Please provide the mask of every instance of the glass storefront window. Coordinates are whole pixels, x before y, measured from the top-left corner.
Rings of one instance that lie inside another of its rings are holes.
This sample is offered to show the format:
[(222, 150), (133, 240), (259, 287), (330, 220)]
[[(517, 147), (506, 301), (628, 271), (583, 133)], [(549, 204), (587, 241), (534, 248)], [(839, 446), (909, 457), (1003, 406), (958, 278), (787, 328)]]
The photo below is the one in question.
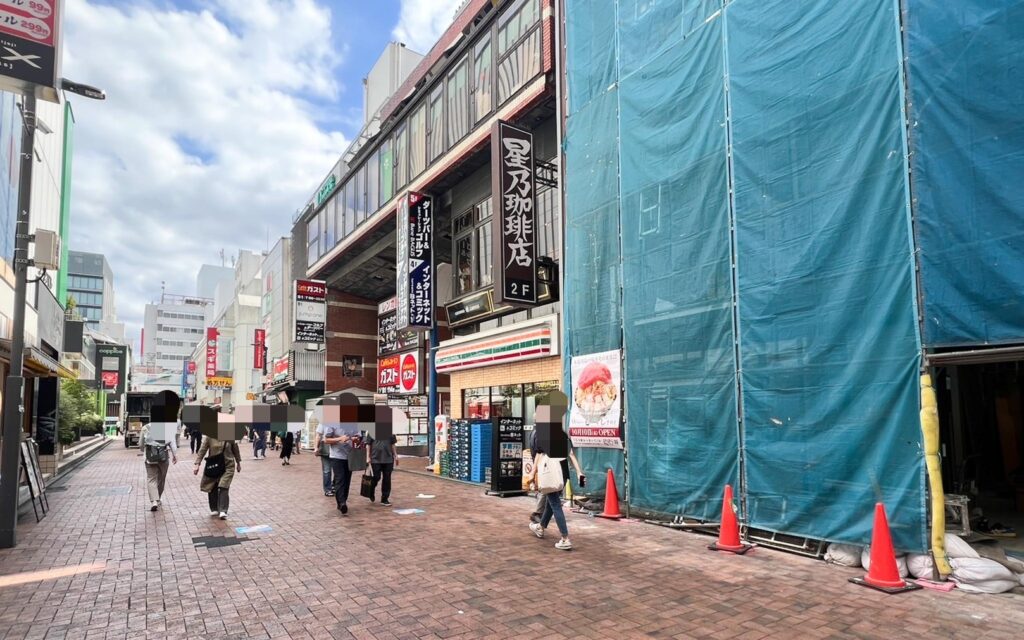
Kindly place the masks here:
[(344, 236), (350, 235), (355, 227), (355, 180), (353, 177), (345, 186), (345, 198), (344, 221)]
[(464, 235), (456, 240), (455, 254), (456, 256), (456, 295), (462, 295), (473, 291), (472, 256), (472, 243), (473, 239), (471, 235)]
[(366, 165), (366, 186), (367, 200), (366, 209), (368, 217), (373, 215), (381, 205), (380, 198), (379, 177), (380, 173), (379, 158), (379, 149), (371, 156)]
[(324, 218), (324, 253), (331, 250), (334, 246), (335, 242), (335, 213), (336, 207), (334, 198), (331, 198), (325, 206), (323, 210)]
[(319, 257), (319, 237), (320, 233), (319, 226), (319, 216), (314, 216), (307, 222), (307, 266), (314, 264)]
[(380, 204), (384, 205), (394, 196), (394, 162), (392, 150), (392, 142), (389, 140), (382, 143), (380, 150)]
[(535, 417), (536, 407), (546, 394), (560, 389), (560, 385), (558, 381), (546, 381), (544, 382), (532, 383), (524, 385), (524, 411), (522, 415), (525, 424), (530, 425), (535, 425)]
[(395, 177), (395, 187), (396, 191), (400, 191), (405, 187), (408, 182), (408, 145), (406, 131), (406, 126), (403, 124), (395, 134), (394, 151)]
[(476, 262), (476, 281), (478, 287), (484, 287), (492, 284), (492, 272), (493, 268), (492, 261), (492, 221), (489, 219), (477, 228), (477, 242), (478, 254)]
[(357, 227), (365, 217), (365, 187), (364, 183), (365, 177), (365, 171), (361, 168), (354, 175), (350, 184), (350, 187), (353, 193), (351, 197), (353, 202), (353, 228)]
[(427, 132), (428, 162), (433, 162), (444, 150), (444, 85), (440, 83), (434, 90), (429, 98), (430, 112)]
[(447, 97), (447, 104), (448, 140), (449, 146), (453, 146), (468, 133), (469, 127), (468, 63), (464, 61), (448, 75)]
[(535, 383), (502, 385), (500, 386), (463, 389), (463, 418), (468, 419), (486, 419), (498, 417), (522, 417), (526, 425), (534, 425), (537, 405), (548, 392), (560, 390), (559, 381), (544, 381)]
[(426, 163), (426, 105), (421, 105), (413, 114), (409, 120), (409, 146), (410, 168), (410, 179), (414, 179), (425, 169)]
[(473, 95), (474, 117), (474, 125), (490, 113), (492, 106), (492, 72), (493, 66), (491, 42), (489, 35), (476, 45), (474, 52), (474, 75), (472, 91)]
[(466, 389), (463, 392), (463, 416), (466, 419), (483, 418), (490, 418), (490, 400), (489, 395), (490, 389), (487, 387), (480, 388)]

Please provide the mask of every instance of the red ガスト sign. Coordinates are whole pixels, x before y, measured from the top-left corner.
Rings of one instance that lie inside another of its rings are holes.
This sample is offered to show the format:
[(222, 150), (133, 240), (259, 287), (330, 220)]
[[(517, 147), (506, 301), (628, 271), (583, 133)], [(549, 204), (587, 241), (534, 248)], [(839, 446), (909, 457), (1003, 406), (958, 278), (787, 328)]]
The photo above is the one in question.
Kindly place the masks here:
[(378, 393), (397, 392), (400, 388), (399, 377), (400, 379), (400, 356), (396, 355), (391, 355), (378, 358)]
[(402, 356), (401, 369), (400, 375), (402, 391), (412, 393), (418, 391), (419, 374), (418, 359), (415, 354), (411, 353)]

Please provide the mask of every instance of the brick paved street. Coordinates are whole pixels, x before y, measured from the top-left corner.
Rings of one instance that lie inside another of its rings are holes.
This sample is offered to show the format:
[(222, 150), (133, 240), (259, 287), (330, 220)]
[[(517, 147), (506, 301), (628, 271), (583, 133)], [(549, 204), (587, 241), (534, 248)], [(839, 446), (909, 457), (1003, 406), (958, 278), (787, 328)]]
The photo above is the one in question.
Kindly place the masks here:
[[(66, 490), (50, 493), (51, 514), (36, 526), (32, 515), (19, 530), (20, 547), (0, 552), (0, 638), (564, 638), (844, 638), (848, 637), (1021, 638), (1024, 627), (1024, 600), (1016, 596), (978, 596), (921, 591), (891, 597), (847, 583), (847, 577), (860, 573), (761, 548), (742, 558), (705, 551), (709, 538), (638, 523), (601, 521), (570, 513), (574, 552), (554, 550), (554, 539), (537, 540), (525, 527), (532, 500), (487, 497), (474, 487), (407, 473), (395, 474), (395, 506), (425, 509), (424, 515), (399, 515), (358, 497), (357, 475), (349, 515), (343, 519), (319, 490), (319, 460), (305, 453), (283, 468), (276, 458), (245, 462), (231, 489), (232, 512), (228, 521), (211, 520), (187, 458), (171, 469), (163, 511), (148, 512), (141, 457), (114, 444), (65, 481)], [(193, 537), (234, 535), (233, 527), (267, 524), (274, 530), (231, 546), (195, 547)], [(64, 575), (22, 576), (17, 574), (61, 569)], [(437, 495), (435, 499), (416, 499), (420, 492)]]

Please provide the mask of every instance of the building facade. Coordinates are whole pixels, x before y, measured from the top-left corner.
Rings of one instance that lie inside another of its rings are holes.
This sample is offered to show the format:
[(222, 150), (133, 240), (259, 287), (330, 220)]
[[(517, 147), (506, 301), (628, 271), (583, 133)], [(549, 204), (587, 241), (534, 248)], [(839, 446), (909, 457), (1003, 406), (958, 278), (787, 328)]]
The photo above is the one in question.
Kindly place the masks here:
[(143, 367), (139, 372), (143, 374), (137, 382), (139, 391), (150, 391), (169, 390), (179, 394), (182, 387), (183, 373), (197, 344), (203, 340), (205, 329), (211, 320), (213, 301), (208, 298), (163, 294), (160, 303), (146, 305), (140, 360)]
[(100, 254), (69, 250), (67, 270), (67, 291), (69, 298), (74, 300), (76, 309), (86, 322), (97, 328), (101, 322), (110, 322), (116, 320), (115, 294), (113, 274), (106, 257)]
[[(494, 3), (482, 0), (467, 2), (438, 42), (380, 108), (372, 133), (359, 137), (305, 208), (292, 242), (305, 248), (304, 275), (328, 283), (326, 391), (371, 390), (406, 412), (410, 426), (399, 434), (401, 445), (427, 449), (435, 415), (482, 417), (516, 416), (531, 424), (537, 394), (561, 387), (562, 362), (559, 353), (560, 307), (557, 282), (561, 239), (560, 198), (557, 171), (556, 77), (553, 3), (541, 0)], [(530, 154), (537, 165), (535, 250), (540, 294), (532, 305), (517, 307), (495, 301), (494, 280), (496, 266), (494, 236), (502, 224), (502, 197), (494, 192), (492, 150), (497, 122), (510, 123), (533, 137)], [(411, 332), (396, 327), (400, 233), (410, 192), (428, 197), (432, 208), (430, 241), (434, 285), (430, 325)], [(496, 340), (507, 346), (500, 358), (463, 356), (486, 352)], [(540, 349), (524, 348), (526, 338), (543, 334)]]

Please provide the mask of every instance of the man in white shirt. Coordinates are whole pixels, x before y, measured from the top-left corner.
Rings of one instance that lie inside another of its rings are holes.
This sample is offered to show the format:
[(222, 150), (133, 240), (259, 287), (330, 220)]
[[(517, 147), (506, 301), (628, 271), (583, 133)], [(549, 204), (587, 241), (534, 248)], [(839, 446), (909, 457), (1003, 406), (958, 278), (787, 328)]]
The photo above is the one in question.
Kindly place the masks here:
[(152, 511), (157, 511), (161, 505), (169, 463), (177, 464), (176, 454), (177, 446), (175, 435), (178, 427), (177, 423), (147, 423), (140, 432), (139, 443), (140, 448), (143, 452), (147, 478), (147, 489)]

